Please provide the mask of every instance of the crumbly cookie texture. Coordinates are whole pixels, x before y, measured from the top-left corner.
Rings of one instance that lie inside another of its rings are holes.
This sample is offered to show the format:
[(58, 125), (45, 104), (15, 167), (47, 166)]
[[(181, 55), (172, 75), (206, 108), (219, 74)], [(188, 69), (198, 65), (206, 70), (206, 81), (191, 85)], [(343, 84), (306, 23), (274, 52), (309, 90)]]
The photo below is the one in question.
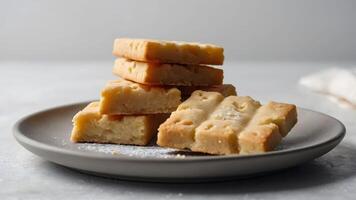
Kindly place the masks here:
[(123, 116), (115, 115), (111, 116), (107, 115), (103, 115), (99, 113), (99, 102), (93, 102), (75, 115), (73, 119), (73, 129), (71, 135), (71, 141), (76, 142), (87, 142), (104, 143), (125, 144), (144, 145), (148, 144), (152, 137), (156, 135), (158, 126), (170, 115), (166, 114), (143, 115), (129, 116)]
[(205, 86), (218, 85), (222, 84), (223, 80), (223, 70), (220, 68), (212, 67), (201, 65), (187, 65), (171, 64), (149, 63), (136, 61), (123, 58), (117, 58), (113, 69), (113, 73), (125, 79), (133, 81), (138, 83), (150, 85), (164, 85), (187, 86)]
[(225, 97), (231, 96), (235, 96), (237, 95), (236, 88), (231, 84), (225, 84), (221, 85), (205, 86), (179, 86), (177, 87), (181, 92), (182, 99), (188, 99), (194, 91), (198, 90), (207, 91), (219, 92), (221, 94)]
[(181, 102), (181, 94), (179, 90), (175, 88), (153, 87), (140, 84), (125, 80), (114, 80), (108, 82), (101, 92), (100, 107), (100, 114), (119, 115), (128, 115), (149, 114), (166, 113), (170, 113), (175, 110)]
[(113, 54), (116, 56), (123, 57), (134, 60), (147, 62), (164, 63), (192, 64), (201, 64), (222, 65), (224, 60), (224, 49), (218, 46), (210, 44), (190, 43), (186, 42), (168, 41), (164, 41), (148, 39), (141, 39), (119, 38), (114, 41)]
[(177, 148), (182, 149), (187, 148), (193, 151), (214, 154), (249, 154), (265, 152), (273, 150), (287, 134), (297, 122), (297, 113), (295, 105), (273, 102), (262, 105), (250, 97), (236, 96), (225, 97), (218, 92), (206, 92), (198, 90), (194, 92), (190, 98), (183, 102), (159, 128), (157, 144), (161, 146)]

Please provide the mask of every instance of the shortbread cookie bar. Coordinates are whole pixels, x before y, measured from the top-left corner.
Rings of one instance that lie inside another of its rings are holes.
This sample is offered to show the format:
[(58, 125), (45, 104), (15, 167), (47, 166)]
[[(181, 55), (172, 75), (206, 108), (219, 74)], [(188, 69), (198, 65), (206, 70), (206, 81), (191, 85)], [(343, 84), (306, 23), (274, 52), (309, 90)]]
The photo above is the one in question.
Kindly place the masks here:
[(197, 90), (207, 91), (211, 91), (218, 92), (224, 96), (224, 97), (231, 96), (235, 96), (237, 95), (236, 88), (231, 84), (225, 84), (221, 85), (205, 86), (179, 86), (177, 87), (181, 92), (182, 99), (186, 99), (190, 97), (193, 92)]
[(213, 110), (224, 98), (220, 93), (214, 92), (205, 92), (198, 90), (193, 93), (191, 97), (178, 106), (177, 111), (173, 112), (170, 117), (159, 127), (159, 132), (158, 137), (157, 144), (161, 146), (179, 148), (186, 148), (190, 149), (193, 145), (195, 141), (195, 131), (198, 126), (206, 119), (208, 114), (213, 111)]
[(109, 81), (103, 89), (101, 93), (100, 106), (100, 114), (119, 115), (127, 115), (167, 113), (170, 113), (175, 110), (181, 102), (181, 94), (179, 90), (175, 88), (152, 87), (140, 84), (125, 80), (116, 80), (112, 81)]
[(223, 70), (220, 68), (211, 67), (207, 66), (191, 65), (166, 64), (152, 63), (148, 63), (130, 60), (123, 58), (119, 58), (115, 60), (115, 65), (113, 69), (113, 73), (125, 79), (129, 80), (143, 84), (152, 85), (166, 85), (189, 86), (203, 86), (218, 85), (222, 84), (223, 80)]
[(99, 112), (99, 101), (91, 103), (81, 111), (76, 114), (73, 119), (73, 125), (74, 125), (71, 136), (71, 141), (76, 142), (85, 142), (106, 143), (125, 144), (144, 145), (148, 144), (152, 137), (156, 135), (158, 126), (170, 115), (166, 114), (143, 115), (133, 116), (123, 116), (115, 115), (111, 116), (107, 115), (101, 115)]
[(270, 102), (265, 105), (259, 108), (249, 123), (244, 130), (245, 131), (240, 132), (238, 140), (239, 140), (240, 152), (242, 154), (247, 154), (257, 152), (261, 152), (270, 151), (274, 149), (279, 143), (282, 137), (285, 137), (291, 129), (297, 122), (297, 114), (295, 105), (274, 102)]
[(187, 148), (193, 151), (202, 152), (213, 154), (247, 154), (264, 152), (273, 150), (280, 142), (282, 137), (286, 136), (297, 121), (297, 114), (295, 105), (271, 102), (263, 106), (258, 102), (249, 97), (235, 96), (231, 96), (224, 98), (220, 93), (214, 92), (195, 91), (190, 98), (183, 102), (159, 128), (157, 144), (161, 146), (179, 148)]
[(164, 41), (144, 39), (139, 39), (119, 38), (121, 39), (116, 39), (114, 43), (113, 54), (117, 56), (139, 61), (159, 63), (168, 63), (191, 64), (201, 64), (222, 65), (224, 60), (223, 48), (215, 45), (207, 44), (192, 43), (172, 41)]

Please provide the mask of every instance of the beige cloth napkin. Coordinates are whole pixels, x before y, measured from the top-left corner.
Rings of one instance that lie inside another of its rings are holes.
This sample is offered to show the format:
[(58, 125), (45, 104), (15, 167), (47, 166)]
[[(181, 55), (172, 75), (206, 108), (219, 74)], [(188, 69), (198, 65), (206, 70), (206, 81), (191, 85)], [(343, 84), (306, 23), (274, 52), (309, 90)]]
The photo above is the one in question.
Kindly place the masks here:
[(343, 107), (352, 108), (356, 109), (356, 69), (334, 68), (330, 68), (313, 74), (302, 77), (299, 81), (299, 84), (310, 89), (324, 94), (328, 96), (330, 100), (336, 102), (339, 106)]

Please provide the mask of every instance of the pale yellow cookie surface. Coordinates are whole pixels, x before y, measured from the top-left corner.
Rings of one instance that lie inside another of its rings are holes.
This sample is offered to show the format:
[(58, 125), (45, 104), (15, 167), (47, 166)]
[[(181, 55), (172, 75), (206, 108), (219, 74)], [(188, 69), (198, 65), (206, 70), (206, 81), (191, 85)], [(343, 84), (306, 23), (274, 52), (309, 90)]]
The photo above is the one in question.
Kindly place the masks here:
[(99, 113), (99, 101), (91, 103), (81, 111), (76, 114), (73, 119), (73, 129), (71, 135), (71, 141), (76, 142), (87, 142), (104, 143), (127, 144), (144, 145), (148, 144), (152, 137), (156, 135), (158, 126), (170, 115), (164, 114), (129, 116), (115, 116), (103, 115)]
[(161, 146), (179, 148), (191, 148), (194, 143), (195, 130), (206, 118), (208, 113), (212, 111), (223, 99), (224, 97), (220, 94), (216, 92), (211, 92), (195, 91), (190, 98), (189, 98), (181, 104), (179, 106), (176, 111), (172, 113), (169, 119), (162, 124), (159, 128), (159, 133), (158, 137), (157, 144)]
[(154, 63), (149, 63), (141, 62), (130, 60), (123, 58), (118, 58), (115, 62), (113, 73), (125, 79), (133, 81), (138, 83), (150, 85), (164, 85), (187, 86), (205, 86), (218, 85), (222, 84), (223, 80), (223, 70), (219, 68), (205, 66), (193, 65), (164, 64)]
[(100, 113), (104, 114), (117, 115), (129, 115), (146, 114), (169, 113), (175, 110), (181, 102), (181, 94), (179, 90), (175, 88), (152, 87), (140, 84), (125, 80), (115, 80), (113, 81), (109, 81), (103, 89), (101, 93), (100, 106)]
[(164, 41), (148, 39), (138, 39), (124, 38), (116, 39), (114, 43), (113, 54), (120, 57), (124, 57), (133, 60), (148, 62), (163, 63), (195, 64), (201, 64), (222, 65), (224, 60), (223, 48), (215, 45), (209, 44), (192, 43), (186, 42), (168, 41)]

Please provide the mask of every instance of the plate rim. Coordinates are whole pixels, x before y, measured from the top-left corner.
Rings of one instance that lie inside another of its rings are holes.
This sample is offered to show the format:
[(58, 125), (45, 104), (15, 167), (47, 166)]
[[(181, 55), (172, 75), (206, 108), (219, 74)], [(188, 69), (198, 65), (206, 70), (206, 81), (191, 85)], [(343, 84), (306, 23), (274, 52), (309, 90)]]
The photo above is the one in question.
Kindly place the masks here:
[(158, 163), (167, 162), (173, 163), (192, 162), (208, 162), (224, 160), (225, 161), (229, 160), (244, 159), (254, 159), (262, 157), (278, 156), (295, 153), (302, 151), (306, 151), (319, 148), (319, 147), (326, 146), (335, 142), (340, 143), (344, 137), (346, 133), (346, 129), (344, 124), (339, 120), (331, 116), (318, 111), (313, 110), (301, 107), (296, 107), (298, 109), (318, 114), (332, 119), (341, 127), (340, 131), (331, 138), (323, 142), (308, 146), (289, 149), (279, 150), (270, 152), (248, 155), (211, 155), (195, 157), (184, 157), (184, 159), (180, 158), (170, 157), (161, 158), (155, 157), (144, 157), (146, 158), (139, 157), (120, 155), (122, 156), (103, 154), (102, 155), (96, 154), (89, 154), (85, 152), (77, 151), (72, 150), (51, 145), (32, 139), (20, 131), (20, 126), (33, 117), (49, 112), (59, 109), (63, 109), (75, 106), (84, 105), (92, 101), (84, 101), (80, 102), (55, 106), (37, 111), (30, 114), (24, 116), (17, 120), (12, 129), (13, 135), (17, 142), (27, 149), (25, 146), (26, 145), (49, 152), (66, 155), (82, 157), (89, 159), (110, 160), (120, 161), (139, 162), (160, 162)]

